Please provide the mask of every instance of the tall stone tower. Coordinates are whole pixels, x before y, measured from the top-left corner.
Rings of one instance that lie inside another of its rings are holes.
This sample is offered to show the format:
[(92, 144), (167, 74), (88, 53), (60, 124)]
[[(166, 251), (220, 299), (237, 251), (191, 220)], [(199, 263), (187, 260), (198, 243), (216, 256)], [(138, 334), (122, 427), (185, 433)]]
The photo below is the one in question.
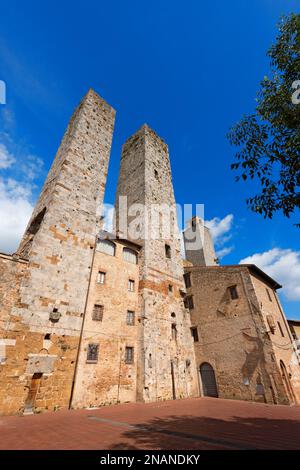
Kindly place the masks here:
[(187, 226), (183, 234), (184, 236), (184, 243), (185, 247), (186, 259), (194, 265), (203, 266), (217, 266), (217, 259), (212, 238), (210, 231), (208, 227), (204, 225), (204, 221), (200, 217), (194, 216), (187, 224)]
[(84, 314), (96, 236), (101, 218), (97, 216), (97, 211), (103, 200), (114, 125), (115, 111), (99, 96), (90, 89), (72, 116), (16, 255), (16, 258), (28, 259), (28, 271), (21, 284), (19, 299), (12, 311), (15, 323), (11, 323), (12, 327), (11, 335), (16, 339), (16, 354), (22, 362), (17, 364), (15, 373), (20, 379), (14, 384), (21, 387), (17, 393), (16, 405), (20, 410), (26, 402), (29, 409), (31, 405), (26, 393), (36, 386), (30, 383), (31, 379), (42, 379), (41, 388), (48, 401), (47, 405), (44, 398), (35, 404), (41, 408), (64, 407), (68, 405), (70, 395), (82, 320)]
[[(184, 288), (183, 270), (177, 224), (177, 219), (168, 150), (167, 146), (159, 136), (145, 124), (139, 131), (127, 140), (123, 147), (116, 203), (116, 227), (120, 237), (135, 238), (142, 246), (140, 258), (139, 305), (139, 348), (136, 355), (138, 363), (137, 394), (138, 400), (151, 401), (194, 396), (198, 395), (198, 386), (193, 344), (190, 328), (190, 316), (183, 303)], [(124, 197), (127, 197), (127, 209), (124, 204)], [(128, 216), (127, 222), (123, 216)], [(121, 198), (123, 203), (121, 208)]]

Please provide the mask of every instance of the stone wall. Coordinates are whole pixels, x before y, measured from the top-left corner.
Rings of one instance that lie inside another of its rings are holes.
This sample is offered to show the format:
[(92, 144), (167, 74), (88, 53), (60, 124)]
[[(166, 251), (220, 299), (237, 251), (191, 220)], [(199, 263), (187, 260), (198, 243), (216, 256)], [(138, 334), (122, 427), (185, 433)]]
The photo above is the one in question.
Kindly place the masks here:
[[(186, 266), (185, 271), (190, 273), (191, 279), (191, 286), (187, 292), (193, 296), (194, 308), (191, 309), (191, 316), (192, 326), (197, 327), (198, 331), (199, 341), (194, 342), (198, 371), (202, 363), (209, 363), (215, 371), (219, 397), (227, 398), (287, 404), (291, 402), (285, 391), (275, 355), (274, 346), (266, 330), (260, 304), (260, 295), (247, 266), (220, 266), (212, 267)], [(232, 299), (229, 288), (235, 286), (238, 297)], [(264, 284), (264, 288), (273, 289), (268, 285)]]
[[(10, 313), (13, 322), (5, 325), (5, 330), (0, 334), (18, 337), (12, 356), (8, 358), (2, 371), (9, 377), (14, 377), (14, 395), (12, 404), (0, 403), (0, 413), (14, 413), (22, 411), (28, 394), (35, 385), (32, 381), (38, 376), (40, 383), (34, 409), (39, 410), (67, 407), (69, 403), (82, 319), (84, 313), (96, 234), (99, 230), (100, 222), (97, 212), (103, 199), (115, 116), (114, 110), (94, 92), (90, 90), (74, 113), (52, 166), (19, 248), (17, 255), (29, 259), (26, 275), (21, 279), (18, 300), (14, 305)], [(18, 334), (11, 326), (18, 321)], [(6, 383), (1, 383), (0, 388), (6, 388)]]
[(15, 407), (14, 402), (18, 393), (23, 395), (24, 390), (18, 390), (16, 393), (15, 385), (18, 380), (18, 376), (14, 373), (13, 368), (18, 360), (18, 356), (16, 353), (16, 349), (23, 340), (24, 331), (19, 322), (19, 318), (11, 315), (11, 308), (20, 302), (19, 293), (20, 284), (23, 277), (26, 276), (28, 264), (26, 260), (14, 259), (9, 255), (0, 254), (0, 277), (1, 281), (0, 286), (0, 406), (7, 414), (15, 412)]
[(290, 328), (291, 333), (296, 341), (298, 341), (297, 346), (298, 344), (298, 349), (300, 349), (300, 320), (288, 320), (288, 324)]
[[(139, 266), (123, 259), (123, 248), (128, 247), (128, 243), (115, 240), (115, 257), (97, 250), (95, 254), (81, 344), (72, 406), (75, 408), (90, 407), (121, 402), (136, 402), (136, 374), (138, 349), (137, 334), (140, 318), (138, 314), (138, 292)], [(96, 363), (87, 362), (87, 348), (90, 343), (99, 345), (99, 355)], [(103, 317), (101, 321), (93, 319), (93, 309), (95, 304), (103, 306)], [(128, 364), (125, 360), (125, 347), (134, 347), (133, 364)], [(134, 312), (134, 325), (127, 325), (127, 310)], [(128, 291), (128, 279), (135, 281), (135, 288), (133, 292)], [(97, 281), (99, 271), (105, 274), (103, 285)], [(138, 249), (134, 246), (134, 250), (138, 253)]]
[[(286, 369), (288, 376), (287, 384), (283, 381), (284, 390), (281, 393), (286, 393), (289, 398), (290, 402), (300, 402), (300, 371), (299, 360), (296, 347), (293, 343), (293, 339), (285, 316), (280, 303), (277, 293), (258, 277), (252, 274), (251, 278), (261, 311), (265, 327), (268, 332), (268, 336), (272, 344), (272, 351), (276, 361), (279, 370), (280, 379), (284, 376), (282, 369)], [(275, 327), (271, 329), (269, 324), (270, 318)], [(280, 380), (280, 388), (282, 381)], [(283, 362), (284, 366), (280, 364)]]
[[(167, 145), (146, 124), (123, 145), (117, 193), (116, 206), (118, 211), (120, 196), (126, 196), (129, 215), (133, 204), (138, 203), (144, 205), (145, 211), (141, 213), (137, 224), (140, 229), (139, 241), (142, 245), (140, 260), (139, 307), (142, 320), (139, 329), (138, 378), (138, 400), (152, 401), (198, 395), (198, 388), (193, 347), (191, 338), (189, 313), (184, 307), (181, 293), (184, 288), (183, 279), (183, 271), (177, 225), (176, 213), (173, 209), (175, 203)], [(164, 216), (171, 221), (169, 233), (165, 233)], [(156, 205), (165, 205), (161, 214), (162, 218), (157, 217)], [(121, 229), (119, 221), (123, 214), (117, 214), (117, 227)], [(134, 215), (132, 212), (128, 219), (128, 224), (133, 223)], [(151, 214), (151, 208), (154, 209), (155, 215)]]

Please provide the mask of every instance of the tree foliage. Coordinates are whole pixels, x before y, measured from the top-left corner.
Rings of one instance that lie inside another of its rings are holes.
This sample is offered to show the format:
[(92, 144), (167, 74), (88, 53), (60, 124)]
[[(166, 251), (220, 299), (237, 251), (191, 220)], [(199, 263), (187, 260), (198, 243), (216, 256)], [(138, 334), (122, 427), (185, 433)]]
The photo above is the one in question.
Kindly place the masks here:
[[(257, 104), (255, 114), (244, 116), (229, 132), (228, 137), (231, 144), (238, 147), (234, 162), (230, 167), (238, 172), (236, 180), (256, 179), (260, 182), (261, 192), (246, 200), (251, 209), (267, 218), (271, 218), (276, 211), (282, 212), (287, 218), (300, 209), (300, 99), (298, 104), (292, 101), (292, 95), (297, 93), (300, 98), (300, 92), (294, 89), (297, 84), (293, 82), (300, 80), (300, 14), (292, 14), (280, 20), (279, 33), (274, 44), (267, 53), (270, 58), (271, 66), (270, 77), (263, 77), (256, 100)], [(300, 227), (300, 223), (296, 225)]]

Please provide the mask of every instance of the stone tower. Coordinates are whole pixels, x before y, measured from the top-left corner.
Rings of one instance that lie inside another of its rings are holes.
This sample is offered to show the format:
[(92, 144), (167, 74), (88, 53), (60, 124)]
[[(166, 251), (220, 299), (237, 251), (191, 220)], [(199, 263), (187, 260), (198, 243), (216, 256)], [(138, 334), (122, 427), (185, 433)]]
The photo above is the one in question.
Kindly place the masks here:
[[(138, 400), (151, 401), (198, 395), (198, 386), (193, 344), (190, 328), (190, 316), (183, 303), (184, 289), (183, 270), (177, 224), (177, 219), (168, 150), (167, 146), (159, 136), (145, 124), (139, 131), (127, 140), (123, 147), (117, 192), (116, 207), (116, 227), (120, 237), (133, 238), (142, 245), (140, 256), (139, 305), (139, 346), (136, 357), (138, 362), (137, 394)], [(123, 197), (127, 197), (127, 209)], [(128, 214), (128, 220), (124, 219)]]
[(99, 96), (90, 89), (73, 114), (15, 257), (28, 260), (28, 269), (21, 284), (19, 298), (12, 311), (14, 321), (11, 334), (16, 340), (16, 353), (22, 363), (15, 366), (18, 370), (13, 373), (21, 378), (14, 382), (16, 389), (20, 386), (20, 392), (16, 390), (15, 406), (20, 410), (24, 404), (31, 408), (25, 394), (31, 389), (31, 377), (41, 379), (40, 388), (48, 400), (47, 405), (44, 398), (37, 402), (38, 407), (51, 409), (54, 403), (56, 407), (66, 407), (69, 401), (83, 315), (84, 315), (96, 236), (99, 229), (100, 217), (96, 214), (103, 200), (114, 125), (115, 111)]
[(184, 243), (185, 247), (186, 259), (194, 265), (203, 266), (217, 266), (217, 259), (211, 234), (209, 228), (204, 225), (204, 221), (200, 218), (195, 216), (187, 224), (187, 226), (183, 234), (184, 236)]

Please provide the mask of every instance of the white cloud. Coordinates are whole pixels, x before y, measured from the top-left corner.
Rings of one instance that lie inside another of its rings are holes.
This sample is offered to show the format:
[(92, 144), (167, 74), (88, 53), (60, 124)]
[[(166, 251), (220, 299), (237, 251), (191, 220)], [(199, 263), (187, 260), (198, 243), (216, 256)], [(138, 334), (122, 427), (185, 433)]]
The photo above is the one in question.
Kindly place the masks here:
[(209, 228), (215, 245), (220, 248), (216, 252), (217, 257), (220, 259), (232, 252), (234, 249), (234, 245), (228, 246), (224, 245), (231, 239), (232, 235), (230, 232), (232, 228), (233, 224), (233, 220), (234, 218), (232, 214), (228, 214), (222, 219), (218, 217), (214, 217), (212, 220), (205, 221), (205, 225)]
[(0, 116), (1, 120), (1, 124), (4, 130), (5, 129), (10, 129), (14, 127), (15, 123), (15, 121), (13, 109), (6, 105), (1, 110)]
[[(33, 155), (27, 153), (12, 141), (9, 135), (1, 134), (0, 151), (0, 169), (3, 174), (0, 178), (0, 219), (1, 223), (0, 234), (0, 251), (8, 253), (14, 252), (17, 248), (25, 229), (33, 209), (32, 200), (33, 192), (36, 187), (33, 180), (39, 177), (43, 169), (43, 161), (39, 158)], [(14, 148), (15, 154), (11, 153), (10, 148)]]
[[(210, 229), (210, 231), (215, 243), (221, 243), (222, 239), (224, 239), (224, 235), (229, 233), (228, 232), (231, 230), (233, 222), (233, 214), (229, 214), (222, 219), (215, 217), (209, 221), (205, 221), (205, 225)], [(225, 241), (229, 239), (227, 234)]]
[(289, 249), (274, 248), (270, 250), (262, 253), (256, 253), (241, 260), (239, 264), (255, 264), (273, 278), (283, 285), (282, 293), (289, 300), (295, 301), (300, 300), (300, 252)]
[(12, 166), (12, 165), (15, 161), (15, 159), (12, 154), (8, 151), (7, 147), (2, 143), (0, 143), (0, 169), (6, 169)]
[(21, 166), (21, 170), (26, 176), (29, 180), (32, 180), (39, 176), (43, 169), (43, 162), (40, 158), (35, 156), (36, 155), (28, 155), (25, 160), (25, 161)]
[(221, 248), (222, 249), (216, 251), (216, 255), (218, 259), (222, 259), (222, 258), (230, 253), (234, 250), (234, 246), (229, 246), (231, 247), (227, 247)]
[(25, 183), (20, 183), (15, 180), (10, 178), (6, 180), (0, 178), (0, 218), (1, 222), (0, 239), (0, 251), (7, 253), (11, 253), (15, 251), (20, 241), (32, 212), (33, 207), (30, 201), (31, 191), (31, 187)]

